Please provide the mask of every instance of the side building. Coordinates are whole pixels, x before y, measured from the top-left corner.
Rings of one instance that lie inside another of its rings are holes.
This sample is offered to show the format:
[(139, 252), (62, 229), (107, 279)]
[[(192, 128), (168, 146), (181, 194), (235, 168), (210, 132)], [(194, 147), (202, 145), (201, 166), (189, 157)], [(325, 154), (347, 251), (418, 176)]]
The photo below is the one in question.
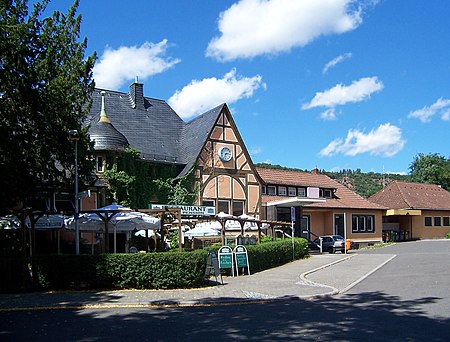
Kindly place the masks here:
[(381, 190), (369, 198), (370, 201), (384, 206), (388, 208), (383, 218), (383, 230), (385, 234), (385, 239), (397, 241), (413, 239), (438, 238), (444, 238), (450, 231), (450, 193), (439, 185), (394, 181), (385, 188)]
[[(263, 181), (262, 192), (262, 217), (267, 220), (284, 221), (295, 220), (295, 234), (313, 240), (316, 236), (329, 235), (340, 235), (350, 239), (361, 246), (368, 245), (382, 241), (382, 216), (386, 208), (379, 204), (373, 203), (355, 193), (345, 186), (325, 175), (320, 174), (316, 168), (311, 172), (258, 168), (257, 170)], [(296, 208), (295, 213), (291, 212), (292, 207)]]

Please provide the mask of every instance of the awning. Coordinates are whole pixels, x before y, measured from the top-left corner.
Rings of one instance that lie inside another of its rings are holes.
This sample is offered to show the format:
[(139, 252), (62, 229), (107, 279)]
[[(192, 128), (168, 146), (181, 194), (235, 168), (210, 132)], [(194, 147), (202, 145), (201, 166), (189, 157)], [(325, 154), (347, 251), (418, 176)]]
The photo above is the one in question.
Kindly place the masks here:
[(284, 199), (275, 201), (267, 202), (266, 206), (269, 207), (269, 206), (288, 207), (293, 207), (302, 206), (315, 203), (323, 203), (327, 201), (323, 198), (318, 198), (298, 197), (291, 197)]
[(421, 210), (407, 209), (390, 209), (386, 211), (386, 216), (407, 216), (405, 215), (414, 216), (418, 216), (422, 215)]

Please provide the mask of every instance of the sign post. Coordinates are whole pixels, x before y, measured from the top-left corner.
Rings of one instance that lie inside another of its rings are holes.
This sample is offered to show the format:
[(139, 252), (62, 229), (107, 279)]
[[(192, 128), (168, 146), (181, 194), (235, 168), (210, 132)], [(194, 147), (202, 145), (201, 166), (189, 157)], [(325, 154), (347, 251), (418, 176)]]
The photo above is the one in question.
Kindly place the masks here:
[(296, 216), (296, 212), (295, 207), (291, 207), (291, 217), (292, 235), (291, 237), (292, 241), (292, 250), (293, 260), (295, 260), (295, 243), (294, 241), (295, 227), (294, 227), (296, 219), (295, 216)]
[(219, 249), (218, 254), (219, 258), (218, 256), (219, 269), (231, 269), (232, 271), (232, 276), (234, 277), (233, 257), (233, 253), (232, 249), (228, 246), (223, 246)]

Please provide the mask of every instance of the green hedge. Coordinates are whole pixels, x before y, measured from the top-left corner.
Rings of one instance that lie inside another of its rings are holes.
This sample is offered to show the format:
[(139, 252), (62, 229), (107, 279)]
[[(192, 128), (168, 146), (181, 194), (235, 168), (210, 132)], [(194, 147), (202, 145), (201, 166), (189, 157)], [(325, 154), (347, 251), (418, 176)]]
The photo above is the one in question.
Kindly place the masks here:
[[(207, 250), (197, 250), (192, 252), (172, 253), (166, 253), (106, 254), (93, 256), (87, 255), (43, 255), (34, 257), (34, 278), (37, 289), (44, 290), (91, 289), (125, 289), (129, 288), (142, 289), (165, 289), (201, 287), (204, 283), (207, 254)], [(292, 261), (292, 239), (283, 240), (247, 246), (250, 268), (252, 273), (281, 265)], [(306, 239), (296, 238), (294, 242), (295, 248), (295, 259), (305, 258), (308, 252)]]
[[(248, 253), (250, 268), (252, 273), (279, 266), (287, 263), (293, 261), (292, 239), (285, 239), (256, 245), (250, 245), (246, 246)], [(308, 254), (308, 249), (307, 240), (300, 238), (294, 238), (294, 254), (295, 260), (305, 258)]]
[(122, 289), (127, 288), (150, 289), (188, 288), (202, 286), (204, 279), (207, 252), (199, 249), (199, 251), (180, 253), (166, 253), (106, 254), (95, 256), (79, 255), (81, 256), (67, 255), (35, 256), (35, 277), (37, 289), (80, 289), (84, 288), (95, 289)]

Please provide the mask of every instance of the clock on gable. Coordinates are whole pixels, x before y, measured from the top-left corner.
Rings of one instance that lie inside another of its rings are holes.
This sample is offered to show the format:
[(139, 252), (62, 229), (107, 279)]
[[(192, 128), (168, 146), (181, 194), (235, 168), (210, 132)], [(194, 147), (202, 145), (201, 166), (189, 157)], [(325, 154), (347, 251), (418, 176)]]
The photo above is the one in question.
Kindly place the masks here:
[(222, 161), (227, 162), (231, 160), (232, 158), (232, 153), (229, 147), (224, 146), (219, 149), (218, 154), (219, 157)]

